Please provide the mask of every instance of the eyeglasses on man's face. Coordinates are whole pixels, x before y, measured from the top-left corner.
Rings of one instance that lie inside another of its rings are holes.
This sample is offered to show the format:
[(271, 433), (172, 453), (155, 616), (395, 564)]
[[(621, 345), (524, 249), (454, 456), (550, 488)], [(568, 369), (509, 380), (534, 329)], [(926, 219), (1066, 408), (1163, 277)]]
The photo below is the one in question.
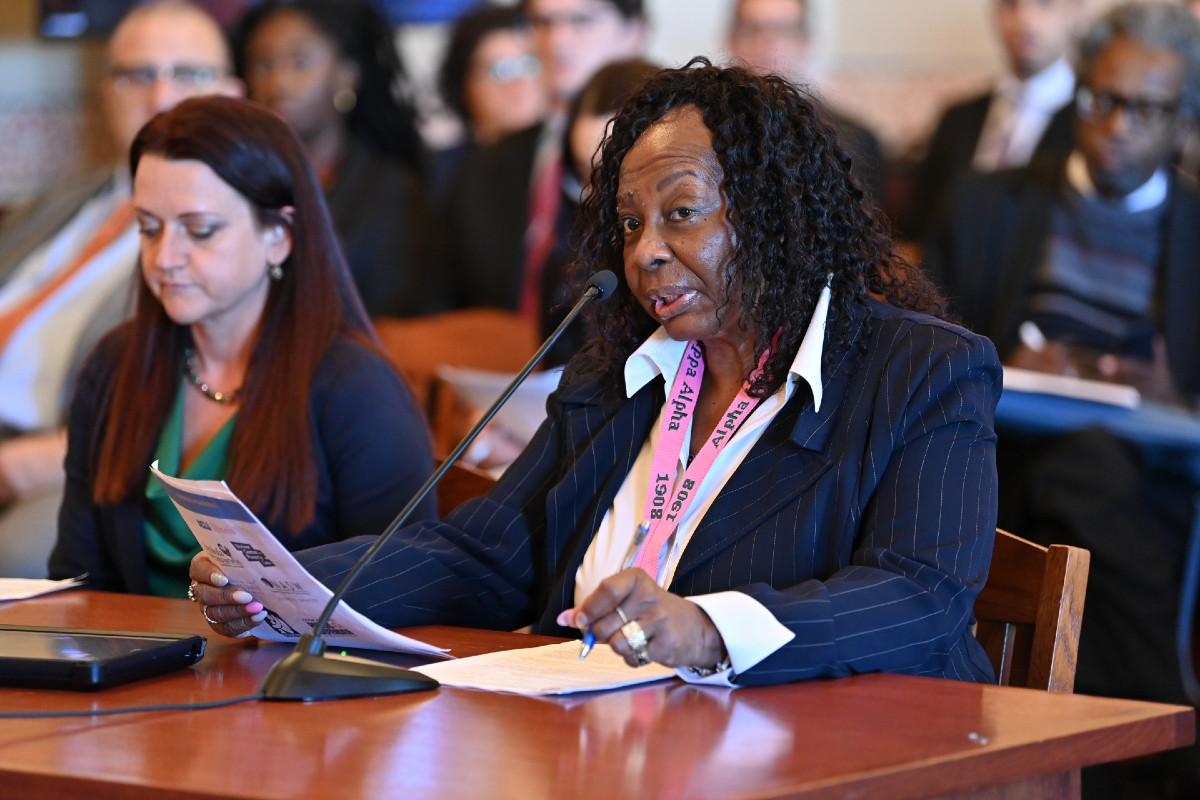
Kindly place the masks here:
[(1167, 101), (1140, 97), (1129, 97), (1113, 92), (1095, 90), (1086, 86), (1080, 86), (1076, 93), (1077, 114), (1083, 121), (1093, 124), (1099, 124), (1108, 120), (1119, 109), (1123, 111), (1129, 121), (1141, 128), (1154, 129), (1162, 126), (1175, 118), (1180, 108), (1180, 99)]
[(148, 89), (161, 80), (169, 82), (182, 89), (192, 89), (204, 87), (221, 79), (226, 74), (224, 69), (212, 66), (180, 63), (182, 64), (113, 66), (108, 69), (107, 76), (115, 88), (119, 91)]

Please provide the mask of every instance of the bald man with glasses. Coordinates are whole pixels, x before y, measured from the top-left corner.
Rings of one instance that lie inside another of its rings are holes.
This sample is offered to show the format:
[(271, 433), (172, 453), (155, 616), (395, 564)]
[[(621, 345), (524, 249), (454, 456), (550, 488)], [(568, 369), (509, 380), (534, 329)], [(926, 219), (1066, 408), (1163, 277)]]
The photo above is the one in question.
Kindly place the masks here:
[(203, 11), (180, 0), (162, 0), (137, 7), (121, 21), (110, 39), (100, 93), (113, 161), (107, 166), (56, 185), (50, 191), (8, 214), (0, 231), (0, 577), (44, 577), (46, 559), (55, 537), (57, 509), (62, 484), (65, 437), (60, 425), (76, 368), (92, 344), (129, 311), (138, 247), (126, 163), (129, 146), (138, 130), (154, 115), (188, 97), (205, 94), (241, 94), (241, 84), (231, 76), (231, 57), (219, 25)]

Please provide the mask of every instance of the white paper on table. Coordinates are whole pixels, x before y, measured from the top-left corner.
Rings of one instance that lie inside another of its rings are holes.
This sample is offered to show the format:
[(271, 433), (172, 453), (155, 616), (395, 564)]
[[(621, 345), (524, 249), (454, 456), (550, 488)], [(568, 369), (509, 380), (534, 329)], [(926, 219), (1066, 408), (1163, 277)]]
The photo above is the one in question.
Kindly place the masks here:
[(59, 580), (12, 578), (0, 578), (0, 601), (25, 599), (61, 590), (83, 585), (87, 576), (76, 578)]
[[(266, 620), (250, 632), (253, 636), (274, 641), (296, 642), (303, 633), (309, 632), (334, 593), (304, 569), (294, 557), (236, 496), (223, 481), (198, 481), (169, 477), (159, 471), (156, 462), (150, 467), (205, 552), (230, 580), (253, 595), (269, 611)], [(324, 639), (327, 645), (415, 653), (452, 659), (445, 650), (387, 630), (352, 609), (344, 601), (339, 603), (326, 626)]]
[(458, 659), (454, 661), (424, 665), (412, 668), (446, 685), (531, 695), (554, 695), (616, 688), (677, 677), (672, 669), (655, 663), (636, 668), (630, 667), (608, 644), (598, 643), (583, 661), (579, 661), (580, 641), (571, 641), (558, 644), (502, 651)]
[(1004, 389), (1032, 393), (1053, 395), (1107, 404), (1132, 409), (1137, 408), (1141, 400), (1139, 391), (1132, 386), (1005, 366), (1003, 370)]

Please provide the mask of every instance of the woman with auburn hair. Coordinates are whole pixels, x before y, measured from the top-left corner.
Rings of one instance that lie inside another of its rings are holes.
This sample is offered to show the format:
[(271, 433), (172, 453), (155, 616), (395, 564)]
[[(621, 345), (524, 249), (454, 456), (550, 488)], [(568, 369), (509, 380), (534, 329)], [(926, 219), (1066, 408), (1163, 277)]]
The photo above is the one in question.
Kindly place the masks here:
[[(430, 436), (407, 388), (382, 355), (339, 248), (314, 173), (298, 138), (279, 117), (252, 102), (229, 98), (192, 99), (154, 117), (135, 138), (130, 157), (135, 211), (141, 233), (141, 272), (135, 317), (110, 333), (87, 359), (70, 408), (66, 490), (49, 571), (57, 578), (87, 574), (91, 588), (183, 597), (187, 589), (187, 564), (200, 547), (147, 467), (156, 459), (165, 473), (198, 479), (224, 479), (286, 546), (296, 549), (363, 534), (378, 534), (432, 471)], [(433, 516), (432, 502), (425, 504), (422, 516)]]
[[(971, 632), (973, 603), (987, 575), (996, 522), (995, 407), (1001, 388), (1001, 367), (990, 341), (936, 317), (942, 300), (925, 275), (895, 258), (887, 226), (871, 208), (832, 129), (812, 99), (784, 80), (697, 60), (685, 68), (659, 71), (635, 89), (611, 124), (581, 213), (574, 262), (583, 275), (608, 268), (619, 276), (611, 298), (589, 306), (593, 336), (568, 364), (541, 429), (487, 495), (461, 505), (443, 520), (400, 530), (345, 598), (385, 625), (448, 624), (595, 637), (634, 665), (659, 661), (689, 680), (744, 686), (882, 670), (981, 682), (994, 680), (986, 653)], [(215, 631), (235, 636), (252, 628), (253, 601), (220, 584), (220, 569), (200, 553), (190, 570)], [(325, 583), (337, 584), (370, 542), (344, 541), (296, 555)]]

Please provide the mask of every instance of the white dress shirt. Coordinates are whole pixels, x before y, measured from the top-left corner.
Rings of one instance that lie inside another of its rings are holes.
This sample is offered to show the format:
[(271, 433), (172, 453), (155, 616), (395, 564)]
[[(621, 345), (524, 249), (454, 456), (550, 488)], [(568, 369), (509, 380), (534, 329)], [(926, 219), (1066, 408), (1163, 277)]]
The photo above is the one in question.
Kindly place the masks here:
[[(798, 379), (807, 382), (818, 409), (822, 399), (821, 363), (830, 294), (828, 287), (823, 290), (783, 386), (762, 401), (718, 455), (682, 517), (676, 534), (666, 543), (656, 579), (660, 586), (669, 585), (684, 549), (711, 504), (769, 424), (793, 394)], [(643, 518), (664, 406), (637, 458), (598, 529), (576, 574), (575, 598), (576, 606), (592, 593), (603, 579), (622, 570), (636, 529)], [(732, 686), (731, 676), (746, 671), (794, 638), (794, 633), (782, 626), (764, 606), (742, 592), (727, 591), (688, 598), (706, 612), (720, 633), (729, 654), (732, 669), (700, 679), (683, 669), (676, 672), (687, 681)], [(661, 374), (670, 388), (688, 343), (672, 340), (661, 327), (628, 358), (625, 367), (626, 392), (630, 397)], [(677, 464), (677, 481), (686, 469), (693, 418), (689, 417), (688, 428), (683, 437)]]
[(1024, 81), (1010, 75), (1001, 80), (990, 104), (974, 157), (973, 165), (977, 171), (988, 172), (1007, 167), (1021, 166), (1028, 162), (1054, 115), (1072, 100), (1075, 90), (1075, 75), (1065, 56)]

